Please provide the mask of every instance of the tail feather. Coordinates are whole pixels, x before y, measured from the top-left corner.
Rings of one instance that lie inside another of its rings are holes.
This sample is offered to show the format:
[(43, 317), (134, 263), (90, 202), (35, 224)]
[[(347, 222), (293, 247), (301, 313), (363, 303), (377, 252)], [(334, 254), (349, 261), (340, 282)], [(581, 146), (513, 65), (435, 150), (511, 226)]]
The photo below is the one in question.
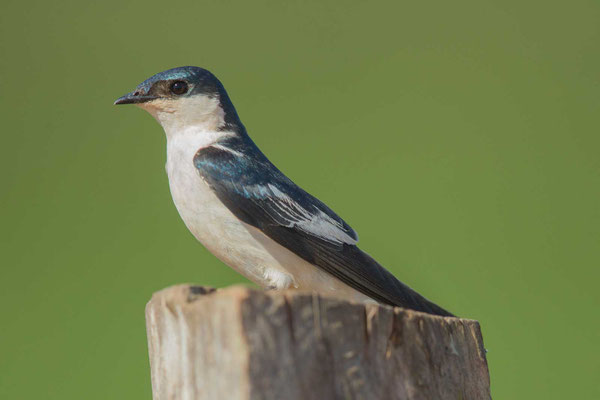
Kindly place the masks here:
[(452, 313), (430, 301), (399, 280), (376, 261), (371, 256), (354, 246), (354, 260), (365, 265), (369, 265), (368, 269), (372, 272), (377, 271), (380, 275), (379, 282), (384, 283), (378, 285), (378, 290), (370, 296), (383, 303), (394, 306), (401, 307), (436, 315), (454, 317)]

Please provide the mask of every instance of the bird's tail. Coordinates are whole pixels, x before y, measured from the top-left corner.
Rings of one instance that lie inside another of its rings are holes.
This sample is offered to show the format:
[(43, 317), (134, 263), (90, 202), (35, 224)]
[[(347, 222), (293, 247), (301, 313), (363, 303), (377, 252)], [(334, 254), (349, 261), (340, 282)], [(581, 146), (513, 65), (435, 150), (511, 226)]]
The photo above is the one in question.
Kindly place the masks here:
[(371, 272), (376, 271), (378, 276), (370, 282), (368, 295), (381, 302), (389, 305), (406, 308), (418, 311), (441, 316), (454, 316), (453, 314), (430, 301), (399, 280), (369, 255), (356, 247), (354, 247), (354, 261), (365, 265)]

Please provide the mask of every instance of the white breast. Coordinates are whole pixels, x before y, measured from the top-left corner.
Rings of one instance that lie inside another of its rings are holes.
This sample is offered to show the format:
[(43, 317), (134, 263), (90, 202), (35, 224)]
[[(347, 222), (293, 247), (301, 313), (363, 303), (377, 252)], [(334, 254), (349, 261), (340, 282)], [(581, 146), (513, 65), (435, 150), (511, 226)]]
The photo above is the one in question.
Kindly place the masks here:
[(209, 146), (228, 133), (204, 131), (191, 128), (174, 135), (168, 135), (166, 168), (173, 200), (184, 222), (193, 235), (211, 252), (225, 263), (252, 281), (262, 286), (281, 289), (291, 287), (330, 293), (359, 301), (363, 301), (368, 298), (304, 260), (266, 236), (259, 230), (241, 221), (230, 212), (201, 178), (192, 160), (200, 148)]

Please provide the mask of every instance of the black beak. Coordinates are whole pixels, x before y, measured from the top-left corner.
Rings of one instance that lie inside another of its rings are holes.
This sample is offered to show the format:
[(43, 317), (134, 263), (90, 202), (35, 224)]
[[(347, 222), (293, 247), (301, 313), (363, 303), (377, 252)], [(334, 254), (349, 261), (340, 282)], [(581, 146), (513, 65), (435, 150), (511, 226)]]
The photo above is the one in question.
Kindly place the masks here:
[(157, 96), (148, 96), (137, 90), (125, 95), (117, 99), (114, 103), (114, 105), (129, 104), (137, 104), (146, 102), (154, 100), (158, 98)]

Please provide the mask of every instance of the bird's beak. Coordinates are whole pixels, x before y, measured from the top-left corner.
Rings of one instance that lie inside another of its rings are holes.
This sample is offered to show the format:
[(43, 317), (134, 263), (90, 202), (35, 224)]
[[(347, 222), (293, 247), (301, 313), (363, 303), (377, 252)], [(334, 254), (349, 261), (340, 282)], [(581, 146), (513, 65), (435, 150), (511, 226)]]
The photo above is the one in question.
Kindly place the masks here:
[(118, 98), (114, 103), (114, 105), (129, 104), (136, 104), (143, 103), (154, 100), (158, 98), (157, 96), (152, 96), (144, 94), (140, 91), (136, 90)]

